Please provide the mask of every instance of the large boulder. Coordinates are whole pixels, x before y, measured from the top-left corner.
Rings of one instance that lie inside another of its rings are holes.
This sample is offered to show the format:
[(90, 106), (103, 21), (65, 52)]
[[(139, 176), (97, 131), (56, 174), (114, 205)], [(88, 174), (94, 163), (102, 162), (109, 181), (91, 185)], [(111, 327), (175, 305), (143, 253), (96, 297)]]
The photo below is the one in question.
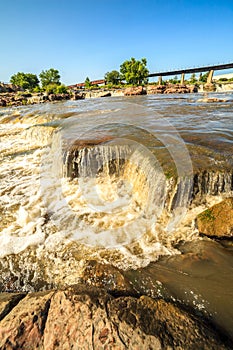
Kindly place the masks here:
[(85, 93), (81, 92), (74, 91), (71, 97), (72, 100), (76, 100), (85, 99)]
[(189, 87), (185, 85), (175, 84), (171, 84), (167, 86), (165, 91), (164, 92), (165, 94), (182, 93), (189, 93), (190, 91)]
[(124, 94), (125, 96), (129, 96), (142, 95), (146, 94), (146, 89), (145, 89), (141, 86), (137, 86), (139, 87), (130, 87), (125, 89)]
[(121, 350), (152, 349), (209, 349), (216, 350), (231, 349), (218, 336), (211, 326), (201, 319), (190, 315), (176, 306), (163, 300), (157, 300), (144, 296), (137, 298), (129, 296), (114, 297), (101, 290), (84, 286), (79, 286), (60, 291), (50, 291), (31, 294), (0, 294), (0, 349), (26, 349), (44, 349), (48, 350), (59, 349), (116, 349)]
[(49, 101), (59, 101), (66, 100), (70, 99), (70, 95), (66, 93), (61, 93), (63, 94), (49, 94), (48, 97)]
[(233, 198), (228, 198), (210, 208), (199, 214), (196, 221), (199, 232), (203, 234), (208, 236), (233, 238)]
[(166, 89), (166, 85), (148, 85), (147, 88), (147, 94), (153, 94), (164, 93), (164, 92)]

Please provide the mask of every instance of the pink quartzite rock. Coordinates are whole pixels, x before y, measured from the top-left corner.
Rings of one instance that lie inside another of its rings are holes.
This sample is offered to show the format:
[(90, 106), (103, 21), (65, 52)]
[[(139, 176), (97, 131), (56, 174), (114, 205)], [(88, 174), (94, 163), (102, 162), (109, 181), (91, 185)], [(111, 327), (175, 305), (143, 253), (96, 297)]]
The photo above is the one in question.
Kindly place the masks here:
[(147, 93), (150, 94), (156, 94), (160, 93), (165, 94), (174, 94), (189, 93), (193, 93), (198, 91), (197, 87), (194, 85), (190, 85), (172, 84), (168, 84), (164, 85), (148, 85), (147, 88)]
[(126, 88), (124, 91), (124, 95), (126, 96), (130, 96), (141, 95), (146, 94), (146, 90), (141, 86), (137, 86), (139, 87), (134, 87)]
[(86, 286), (77, 286), (65, 290), (57, 291), (51, 291), (29, 294), (8, 294), (0, 295), (0, 349), (13, 350), (13, 349), (28, 350), (39, 349), (43, 350), (96, 349), (140, 350), (145, 349), (157, 350), (162, 349), (214, 349), (219, 350), (228, 349), (218, 337), (215, 331), (201, 319), (194, 317), (176, 306), (163, 300), (157, 300), (144, 296), (136, 298), (129, 296), (114, 297), (108, 294), (102, 289), (90, 288)]

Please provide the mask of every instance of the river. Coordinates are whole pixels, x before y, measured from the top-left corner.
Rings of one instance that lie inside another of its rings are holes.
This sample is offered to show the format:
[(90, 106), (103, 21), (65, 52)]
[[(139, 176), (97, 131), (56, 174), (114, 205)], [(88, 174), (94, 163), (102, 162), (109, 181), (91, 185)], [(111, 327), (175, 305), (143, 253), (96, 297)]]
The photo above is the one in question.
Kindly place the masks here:
[[(202, 94), (166, 95), (151, 95), (128, 98), (112, 97), (0, 109), (0, 239), (0, 290), (35, 291), (77, 283), (89, 260), (114, 265), (122, 270), (138, 292), (154, 296), (158, 295), (178, 302), (211, 319), (224, 334), (233, 339), (233, 249), (231, 241), (216, 241), (200, 237), (195, 225), (195, 216), (212, 204), (218, 203), (221, 199), (232, 195), (233, 141), (233, 92), (217, 94), (212, 92), (209, 97), (222, 98), (223, 102), (207, 102)], [(209, 183), (205, 192), (193, 201), (193, 183), (195, 175), (204, 171), (210, 174), (223, 174), (224, 190), (214, 193)]]

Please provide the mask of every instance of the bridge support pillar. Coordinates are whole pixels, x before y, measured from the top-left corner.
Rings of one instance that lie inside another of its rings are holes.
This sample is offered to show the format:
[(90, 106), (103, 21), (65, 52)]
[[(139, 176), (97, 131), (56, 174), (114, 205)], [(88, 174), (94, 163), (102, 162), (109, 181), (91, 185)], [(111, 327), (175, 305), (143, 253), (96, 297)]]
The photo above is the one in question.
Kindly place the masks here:
[(214, 75), (214, 70), (210, 70), (207, 78), (207, 83), (210, 84), (212, 83), (213, 73)]
[(158, 84), (161, 85), (162, 85), (162, 76), (159, 76), (158, 79)]
[(183, 85), (184, 85), (185, 77), (185, 73), (182, 73), (181, 75), (181, 79), (180, 84)]

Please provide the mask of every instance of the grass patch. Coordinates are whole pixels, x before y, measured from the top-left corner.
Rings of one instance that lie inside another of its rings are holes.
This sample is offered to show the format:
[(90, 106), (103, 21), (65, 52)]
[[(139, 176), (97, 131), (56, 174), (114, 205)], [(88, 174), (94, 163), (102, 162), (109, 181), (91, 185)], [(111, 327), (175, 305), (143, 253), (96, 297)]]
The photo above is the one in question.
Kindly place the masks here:
[(216, 219), (211, 210), (209, 209), (208, 209), (203, 212), (204, 213), (199, 214), (199, 217), (201, 221), (209, 221), (207, 222), (214, 221)]

